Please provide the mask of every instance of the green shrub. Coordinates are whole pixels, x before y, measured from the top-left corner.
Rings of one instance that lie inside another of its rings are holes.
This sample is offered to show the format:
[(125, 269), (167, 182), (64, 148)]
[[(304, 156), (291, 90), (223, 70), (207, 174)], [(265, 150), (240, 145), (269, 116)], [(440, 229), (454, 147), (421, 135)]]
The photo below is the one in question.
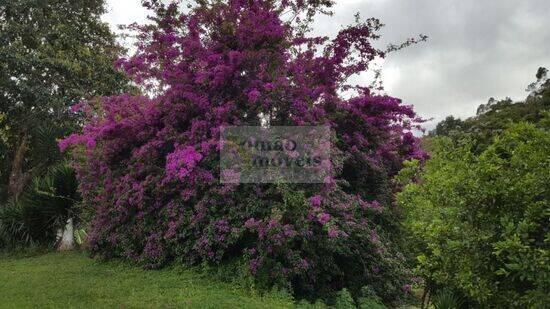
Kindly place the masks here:
[[(410, 233), (407, 239), (416, 258), (418, 271), (432, 287), (445, 287), (464, 295), (482, 307), (525, 308), (543, 306), (550, 303), (548, 292), (550, 285), (550, 233), (548, 224), (550, 216), (550, 132), (530, 124), (521, 123), (512, 126), (499, 136), (480, 155), (472, 151), (472, 142), (465, 139), (455, 144), (449, 138), (437, 138), (432, 141), (432, 159), (427, 162), (419, 180), (406, 186), (403, 192), (398, 195), (398, 202), (405, 212), (405, 226)], [(419, 165), (411, 164), (406, 174), (415, 175), (410, 169), (417, 169)]]
[(359, 305), (359, 308), (364, 309), (382, 309), (386, 308), (386, 307), (379, 298), (374, 290), (371, 286), (366, 286), (361, 289), (361, 296), (358, 301)]
[(336, 296), (334, 308), (339, 309), (355, 309), (357, 308), (353, 299), (352, 296), (348, 290), (345, 288), (338, 292)]
[(459, 298), (454, 295), (451, 291), (445, 290), (435, 295), (432, 301), (432, 302), (435, 308), (436, 309), (455, 309), (460, 308), (462, 303)]
[(364, 309), (383, 309), (387, 308), (385, 305), (381, 304), (378, 300), (367, 298), (361, 298), (359, 301), (359, 308)]
[(57, 238), (57, 230), (65, 226), (68, 216), (74, 216), (73, 209), (79, 198), (77, 190), (78, 184), (73, 170), (65, 165), (51, 167), (44, 177), (35, 178), (31, 185), (17, 202), (11, 201), (0, 207), (0, 248), (11, 248), (33, 246), (50, 246), (54, 244)]
[(320, 299), (315, 302), (316, 303), (311, 303), (304, 299), (303, 299), (296, 303), (296, 308), (301, 309), (324, 309), (329, 307), (321, 300)]

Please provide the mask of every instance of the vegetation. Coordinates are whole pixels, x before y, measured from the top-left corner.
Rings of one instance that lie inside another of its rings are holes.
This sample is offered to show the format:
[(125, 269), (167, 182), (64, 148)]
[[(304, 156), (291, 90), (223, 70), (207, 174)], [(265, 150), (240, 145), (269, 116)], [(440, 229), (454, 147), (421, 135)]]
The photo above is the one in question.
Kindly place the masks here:
[(421, 173), (417, 173), (418, 163), (409, 165), (406, 175), (415, 175), (417, 181), (406, 186), (403, 192), (398, 195), (398, 202), (406, 214), (405, 226), (410, 233), (409, 243), (414, 249), (419, 274), (426, 279), (429, 288), (434, 291), (444, 288), (450, 289), (458, 296), (464, 296), (470, 304), (485, 307), (541, 308), (550, 301), (547, 293), (550, 283), (550, 233), (549, 229), (550, 209), (550, 131), (528, 123), (521, 122), (512, 125), (498, 136), (479, 155), (475, 150), (476, 143), (466, 138), (457, 143), (445, 136), (430, 140), (432, 158), (426, 162)]
[(457, 119), (451, 116), (437, 124), (436, 128), (430, 133), (430, 136), (447, 136), (453, 138), (456, 142), (466, 134), (474, 144), (475, 149), (478, 153), (483, 150), (492, 142), (494, 138), (505, 130), (511, 123), (525, 122), (538, 123), (545, 118), (545, 114), (550, 110), (550, 77), (546, 68), (538, 68), (536, 76), (537, 80), (526, 88), (530, 93), (528, 97), (524, 101), (514, 102), (510, 99), (498, 100), (491, 98), (487, 104), (480, 105), (477, 111), (477, 115), (465, 120)]
[[(0, 3), (0, 253), (0, 276), (11, 279), (0, 282), (1, 304), (10, 307), (214, 307), (387, 308), (415, 302), (414, 297), (422, 293), (421, 308), (545, 308), (550, 301), (550, 81), (546, 68), (540, 68), (524, 102), (491, 99), (465, 121), (449, 116), (421, 140), (411, 133), (423, 121), (398, 99), (380, 93), (376, 82), (368, 88), (349, 84), (351, 77), (368, 69), (373, 60), (426, 38), (422, 36), (381, 50), (372, 46), (382, 25), (378, 20), (356, 18), (356, 23), (340, 30), (334, 39), (312, 36), (309, 27), (315, 15), (329, 13), (332, 0), (222, 1), (196, 1), (186, 8), (161, 1), (142, 1), (152, 14), (150, 24), (128, 26), (138, 37), (136, 54), (116, 60), (122, 53), (107, 25), (100, 21), (105, 1), (17, 0)], [(220, 183), (220, 131), (225, 126), (311, 126), (329, 126), (332, 130), (331, 158), (322, 165), (333, 173), (320, 184), (272, 183), (232, 184)], [(93, 260), (79, 252), (24, 255), (13, 253), (29, 247), (55, 248), (68, 219), (77, 221), (76, 241), (97, 259)]]
[(548, 224), (550, 217), (550, 173), (550, 80), (544, 67), (537, 71), (537, 81), (528, 87), (529, 95), (525, 101), (513, 103), (509, 99), (498, 101), (491, 99), (488, 104), (479, 107), (477, 115), (463, 121), (450, 117), (441, 122), (424, 142), (432, 158), (426, 162), (410, 161), (395, 180), (405, 188), (397, 196), (398, 204), (403, 208), (406, 242), (418, 275), (426, 280), (426, 291), (433, 293), (432, 303), (437, 307), (476, 307), (542, 308), (550, 301), (546, 292), (550, 286), (549, 249), (550, 235)]
[(104, 11), (104, 0), (83, 0), (79, 1), (57, 0), (40, 1), (36, 0), (1, 1), (0, 8), (0, 151), (0, 203), (9, 198), (16, 200), (21, 196), (33, 177), (42, 176), (47, 168), (57, 160), (56, 152), (45, 152), (38, 146), (44, 143), (43, 131), (49, 131), (48, 141), (55, 144), (55, 140), (71, 132), (79, 126), (74, 114), (70, 113), (69, 107), (84, 99), (117, 93), (126, 87), (126, 80), (123, 74), (115, 69), (112, 64), (121, 51), (107, 25), (99, 20)]
[[(148, 4), (155, 14), (151, 25), (137, 28), (141, 40), (136, 54), (117, 63), (144, 89), (154, 90), (152, 97), (125, 94), (91, 102), (83, 108), (89, 117), (81, 134), (75, 134), (61, 142), (62, 148), (70, 147), (74, 155), (85, 205), (95, 210), (88, 239), (92, 253), (105, 257), (123, 257), (155, 269), (175, 260), (190, 265), (206, 263), (215, 265), (245, 258), (258, 284), (268, 289), (274, 286), (291, 290), (297, 297), (330, 299), (345, 287), (357, 299), (363, 287), (368, 287), (385, 303), (396, 303), (408, 297), (409, 272), (398, 244), (396, 212), (392, 204), (391, 177), (399, 171), (404, 160), (424, 157), (411, 130), (419, 122), (410, 106), (402, 105), (400, 100), (347, 84), (350, 77), (366, 70), (371, 60), (385, 54), (372, 46), (381, 24), (372, 18), (346, 27), (333, 40), (310, 36), (303, 26), (308, 22), (299, 18), (321, 9), (325, 1), (201, 1), (182, 12), (177, 5)], [(220, 184), (219, 151), (220, 128), (224, 126), (257, 126), (261, 124), (275, 126), (328, 125), (335, 131), (332, 158), (323, 164), (335, 174), (320, 184)], [(286, 20), (282, 16), (285, 11), (297, 15), (297, 19)], [(342, 97), (343, 89), (355, 93), (349, 100)]]
[(159, 308), (174, 307), (199, 308), (293, 308), (293, 300), (283, 293), (272, 292), (261, 295), (255, 292), (213, 279), (208, 275), (195, 270), (186, 269), (179, 267), (171, 267), (156, 271), (146, 271), (138, 267), (115, 262), (98, 262), (87, 257), (84, 253), (68, 252), (25, 257), (0, 255), (0, 277), (9, 279), (0, 281), (0, 293), (3, 307), (12, 308), (38, 307), (43, 308), (110, 308), (114, 307), (137, 308)]
[(13, 200), (0, 209), (0, 248), (13, 248), (44, 246), (51, 247), (58, 242), (58, 230), (63, 229), (68, 219), (77, 217), (75, 204), (80, 200), (77, 181), (73, 170), (64, 164), (60, 164), (49, 168), (45, 176), (34, 178), (32, 184), (24, 192), (21, 198), (17, 200)]
[(462, 302), (450, 291), (446, 290), (442, 290), (437, 293), (432, 302), (435, 309), (454, 309), (462, 307)]
[(108, 25), (99, 20), (104, 11), (104, 0), (74, 1), (59, 0), (43, 1), (13, 0), (0, 3), (0, 247), (18, 247), (32, 245), (51, 246), (56, 243), (58, 229), (62, 229), (69, 216), (75, 215), (77, 211), (73, 209), (79, 199), (74, 171), (69, 168), (57, 145), (57, 140), (79, 128), (80, 122), (78, 114), (72, 113), (69, 107), (82, 100), (129, 90), (128, 81), (124, 74), (114, 68), (113, 63), (122, 50), (116, 43)]

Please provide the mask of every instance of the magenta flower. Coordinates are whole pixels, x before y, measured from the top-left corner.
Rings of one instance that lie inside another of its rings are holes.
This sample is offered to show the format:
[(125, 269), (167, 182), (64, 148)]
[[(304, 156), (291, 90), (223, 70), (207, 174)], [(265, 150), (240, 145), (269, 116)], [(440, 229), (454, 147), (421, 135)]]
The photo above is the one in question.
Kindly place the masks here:
[[(373, 265), (400, 265), (398, 248), (377, 235), (392, 231), (378, 217), (384, 205), (367, 201), (368, 192), (349, 192), (368, 188), (372, 191), (391, 194), (385, 186), (400, 169), (404, 160), (424, 156), (419, 147), (419, 139), (410, 133), (419, 122), (412, 108), (387, 95), (379, 95), (367, 88), (355, 87), (350, 78), (365, 71), (373, 59), (384, 57), (385, 53), (373, 46), (379, 25), (375, 19), (343, 28), (332, 38), (316, 37), (295, 28), (296, 24), (280, 14), (287, 12), (300, 16), (324, 8), (311, 5), (327, 1), (252, 1), (235, 0), (209, 5), (199, 1), (183, 11), (175, 3), (161, 7), (164, 1), (144, 1), (155, 15), (151, 25), (131, 27), (139, 38), (135, 54), (117, 61), (117, 67), (124, 70), (145, 95), (123, 94), (91, 100), (81, 112), (85, 118), (81, 133), (71, 135), (59, 143), (60, 149), (71, 151), (84, 203), (94, 207), (89, 240), (93, 254), (110, 255), (115, 252), (140, 262), (155, 265), (171, 259), (197, 264), (241, 257), (246, 247), (254, 254), (249, 266), (255, 275), (264, 264), (266, 274), (275, 279), (296, 280), (298, 286), (307, 287), (310, 293), (326, 288), (318, 276), (320, 270), (313, 255), (344, 254), (343, 258), (327, 261), (327, 266), (346, 272), (364, 268), (360, 261), (367, 261)], [(257, 126), (261, 123), (280, 126), (330, 126), (336, 142), (323, 148), (331, 150), (331, 160), (323, 162), (316, 168), (337, 171), (334, 177), (326, 176), (323, 183), (309, 185), (239, 184), (241, 170), (220, 170), (220, 129), (231, 126)], [(385, 266), (381, 285), (399, 286), (407, 274), (399, 267)], [(363, 185), (351, 187), (362, 175), (384, 170), (383, 181), (366, 177)], [(327, 229), (329, 238), (337, 238), (340, 248), (326, 245)], [(356, 251), (357, 241), (377, 244)], [(299, 202), (303, 196), (309, 197), (305, 210)], [(350, 285), (363, 286), (374, 282), (350, 282)], [(302, 276), (306, 267), (312, 276)]]
[(310, 198), (310, 202), (311, 206), (316, 207), (322, 206), (321, 205), (323, 200), (321, 196), (317, 195), (314, 196)]
[(330, 214), (324, 213), (320, 213), (317, 218), (318, 222), (322, 225), (324, 225), (329, 222), (331, 218)]
[(166, 170), (167, 178), (171, 179), (172, 178), (184, 179), (194, 169), (198, 162), (202, 159), (202, 155), (196, 151), (194, 147), (189, 146), (184, 148), (178, 148), (173, 152), (168, 155), (166, 159)]
[(247, 93), (248, 100), (252, 103), (255, 103), (257, 101), (261, 94), (260, 93), (257, 89), (254, 89)]
[(258, 226), (259, 222), (258, 222), (253, 218), (248, 219), (244, 224), (244, 227), (249, 228), (254, 228)]

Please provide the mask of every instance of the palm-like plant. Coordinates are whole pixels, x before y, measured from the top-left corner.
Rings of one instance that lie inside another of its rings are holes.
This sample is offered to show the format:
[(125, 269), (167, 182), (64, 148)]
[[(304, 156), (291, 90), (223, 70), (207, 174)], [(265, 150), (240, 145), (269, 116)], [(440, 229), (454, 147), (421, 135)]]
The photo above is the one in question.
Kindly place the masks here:
[(53, 126), (38, 127), (33, 131), (32, 148), (29, 158), (33, 166), (32, 170), (34, 178), (17, 201), (13, 200), (9, 201), (0, 208), (0, 247), (12, 247), (34, 245), (52, 245), (57, 239), (57, 230), (63, 228), (69, 217), (73, 217), (74, 206), (80, 198), (78, 192), (78, 184), (74, 170), (65, 163), (57, 145), (56, 139), (63, 135), (62, 131)]
[(444, 290), (440, 292), (434, 297), (434, 298), (432, 302), (433, 304), (436, 309), (456, 309), (461, 308), (462, 304), (462, 301), (450, 291), (448, 290)]
[(79, 201), (78, 186), (74, 171), (66, 165), (62, 163), (51, 167), (43, 177), (37, 177), (24, 193), (21, 199), (16, 202), (12, 201), (0, 210), (0, 242), (9, 247), (32, 245), (51, 245), (57, 240), (57, 230), (64, 226), (68, 218), (73, 216), (74, 205)]

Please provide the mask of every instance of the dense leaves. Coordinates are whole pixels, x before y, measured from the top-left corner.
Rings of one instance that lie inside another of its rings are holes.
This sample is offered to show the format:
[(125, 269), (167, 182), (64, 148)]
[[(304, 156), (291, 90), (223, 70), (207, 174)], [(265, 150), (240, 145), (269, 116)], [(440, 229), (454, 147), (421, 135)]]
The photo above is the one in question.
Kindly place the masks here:
[(45, 142), (40, 130), (52, 130), (50, 143), (55, 143), (55, 138), (59, 138), (78, 127), (76, 119), (69, 111), (70, 106), (84, 99), (116, 93), (126, 88), (127, 81), (122, 73), (113, 68), (113, 63), (120, 51), (107, 24), (100, 21), (100, 17), (104, 12), (104, 1), (100, 0), (73, 1), (63, 0), (2, 0), (0, 4), (0, 183), (0, 190), (6, 199), (8, 191), (11, 198), (17, 198), (34, 176), (40, 176), (50, 163), (46, 160), (56, 156), (56, 152), (43, 152), (44, 149), (36, 149), (35, 145)]
[(464, 138), (457, 142), (445, 137), (431, 140), (432, 158), (426, 163), (422, 175), (417, 173), (418, 164), (410, 164), (403, 174), (416, 179), (398, 195), (399, 204), (404, 208), (407, 220), (405, 225), (410, 232), (409, 244), (415, 248), (419, 273), (425, 277), (431, 289), (450, 288), (458, 295), (462, 295), (474, 306), (502, 308), (542, 308), (549, 303), (548, 292), (550, 285), (550, 232), (549, 228), (550, 208), (550, 128), (539, 128), (527, 123), (517, 123), (506, 129), (499, 135), (479, 154), (475, 149), (476, 143)]
[(6, 248), (11, 249), (28, 246), (53, 246), (58, 239), (57, 231), (64, 227), (69, 217), (77, 216), (75, 204), (79, 202), (78, 184), (74, 170), (62, 163), (60, 164), (50, 167), (44, 176), (35, 178), (32, 183), (25, 191), (18, 201), (11, 201), (0, 209), (0, 249)]
[[(314, 12), (322, 10), (329, 1), (200, 1), (182, 13), (176, 5), (162, 6), (155, 1), (145, 4), (155, 12), (151, 25), (134, 26), (140, 40), (136, 55), (118, 62), (151, 96), (122, 95), (107, 97), (81, 107), (89, 119), (82, 132), (61, 142), (61, 148), (72, 148), (85, 203), (95, 211), (89, 236), (92, 251), (103, 256), (122, 256), (156, 268), (173, 259), (193, 264), (204, 262), (217, 263), (244, 256), (259, 283), (269, 286), (277, 284), (290, 288), (298, 295), (307, 297), (326, 296), (345, 287), (357, 295), (362, 286), (367, 286), (386, 302), (395, 301), (407, 295), (408, 273), (396, 241), (396, 210), (392, 203), (391, 177), (399, 171), (403, 159), (424, 158), (410, 130), (418, 123), (412, 108), (389, 96), (372, 94), (369, 89), (347, 84), (348, 78), (368, 69), (370, 61), (385, 54), (371, 45), (381, 24), (374, 18), (346, 27), (333, 39), (308, 36), (305, 25)], [(335, 133), (332, 161), (326, 163), (336, 174), (321, 184), (219, 184), (219, 127), (230, 125), (262, 125), (329, 125)], [(348, 100), (342, 96), (344, 90), (352, 95)]]

